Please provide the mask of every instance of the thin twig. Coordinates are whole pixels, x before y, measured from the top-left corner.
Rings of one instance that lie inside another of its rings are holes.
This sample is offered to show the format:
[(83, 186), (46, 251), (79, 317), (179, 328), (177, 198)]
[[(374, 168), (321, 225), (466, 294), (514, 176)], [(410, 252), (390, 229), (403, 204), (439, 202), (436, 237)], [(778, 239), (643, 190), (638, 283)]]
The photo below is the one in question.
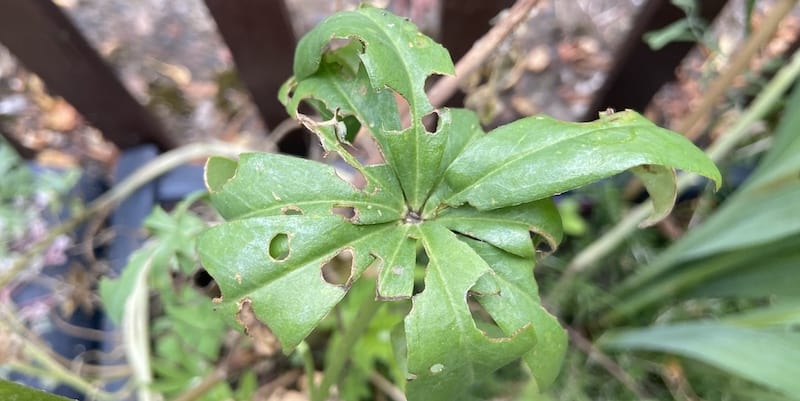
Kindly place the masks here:
[(111, 395), (101, 390), (96, 386), (75, 373), (58, 361), (53, 352), (47, 347), (43, 343), (36, 334), (32, 332), (19, 320), (11, 305), (0, 305), (0, 325), (16, 335), (22, 346), (21, 350), (24, 355), (34, 361), (34, 363), (13, 362), (9, 364), (10, 368), (21, 372), (67, 384), (86, 394), (92, 395), (100, 399), (114, 399)]
[(270, 397), (277, 389), (290, 386), (292, 383), (296, 382), (301, 375), (301, 371), (297, 369), (287, 371), (268, 383), (262, 386), (258, 391), (254, 399), (270, 399)]
[(269, 134), (267, 138), (271, 141), (270, 149), (276, 152), (278, 151), (277, 144), (288, 134), (294, 130), (302, 127), (298, 120), (291, 118), (287, 118), (277, 125)]
[(392, 401), (407, 401), (405, 395), (401, 389), (396, 386), (389, 380), (383, 376), (376, 372), (372, 372), (370, 376), (370, 382), (378, 388), (382, 392), (389, 397)]
[(793, 8), (798, 0), (783, 0), (775, 4), (759, 28), (749, 39), (741, 49), (737, 51), (729, 63), (725, 72), (718, 77), (705, 91), (700, 103), (692, 108), (693, 112), (679, 123), (675, 130), (691, 139), (696, 139), (700, 133), (702, 127), (697, 124), (708, 115), (719, 100), (730, 88), (735, 78), (739, 76), (748, 66), (755, 53), (764, 46), (775, 33), (780, 23)]
[(586, 354), (588, 359), (595, 361), (641, 400), (645, 400), (651, 398), (637, 383), (635, 379), (622, 369), (614, 360), (594, 346), (591, 342), (575, 329), (571, 327), (567, 327), (567, 331), (571, 342), (580, 350)]
[(210, 390), (218, 384), (227, 379), (227, 373), (225, 369), (219, 368), (214, 370), (202, 379), (199, 384), (193, 387), (176, 398), (172, 401), (193, 401), (199, 399), (207, 394), (209, 390)]
[[(704, 92), (699, 104), (692, 106), (692, 111), (688, 116), (681, 120), (674, 130), (692, 140), (698, 139), (705, 125), (699, 123), (704, 121), (718, 103), (720, 98), (729, 90), (735, 78), (741, 75), (747, 68), (754, 55), (773, 37), (780, 23), (793, 8), (798, 0), (784, 0), (775, 5), (755, 34), (750, 37), (741, 49), (734, 54), (725, 71), (714, 80)], [(640, 193), (644, 185), (638, 180), (632, 180), (630, 184), (625, 191), (626, 197), (631, 198)]]
[(458, 86), (490, 56), (507, 36), (511, 34), (518, 25), (527, 20), (530, 12), (540, 0), (517, 0), (502, 20), (477, 41), (473, 45), (471, 49), (458, 61), (455, 67), (455, 75), (442, 77), (429, 91), (429, 97), (431, 104), (435, 107), (441, 106), (458, 90)]

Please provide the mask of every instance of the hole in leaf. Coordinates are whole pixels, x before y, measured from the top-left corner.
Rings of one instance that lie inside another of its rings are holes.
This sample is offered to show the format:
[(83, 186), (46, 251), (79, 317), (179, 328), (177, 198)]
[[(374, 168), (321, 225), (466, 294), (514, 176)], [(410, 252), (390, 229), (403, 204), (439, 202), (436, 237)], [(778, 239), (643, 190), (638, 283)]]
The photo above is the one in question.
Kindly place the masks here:
[(507, 338), (506, 334), (500, 328), (490, 314), (478, 300), (474, 296), (470, 296), (468, 302), (471, 315), (478, 329), (482, 331), (488, 338)]
[(533, 232), (529, 232), (534, 243), (536, 251), (543, 253), (548, 254), (554, 251), (553, 247), (550, 244), (544, 237), (537, 234)]
[(358, 190), (363, 190), (366, 188), (367, 184), (367, 180), (366, 178), (361, 171), (357, 170), (354, 170), (352, 180), (351, 178), (350, 183)]
[(352, 275), (352, 271), (354, 262), (354, 258), (353, 251), (348, 248), (342, 250), (328, 261), (321, 266), (321, 271), (323, 279), (330, 284), (342, 286), (349, 286)]
[(286, 259), (289, 255), (290, 251), (289, 242), (289, 236), (284, 233), (279, 233), (272, 237), (269, 242), (268, 249), (269, 256), (276, 261), (282, 261)]
[(296, 206), (286, 206), (281, 209), (281, 213), (284, 215), (304, 215), (303, 210)]
[(422, 118), (422, 122), (425, 128), (428, 133), (435, 133), (438, 127), (439, 118), (439, 114), (435, 111), (426, 115)]
[(420, 248), (416, 255), (416, 261), (414, 271), (414, 284), (412, 292), (412, 296), (422, 292), (425, 287), (424, 281), (425, 275), (425, 271), (429, 263), (429, 258), (424, 248)]
[(358, 214), (357, 209), (351, 206), (335, 205), (331, 210), (332, 213), (343, 217), (348, 220), (353, 221), (357, 218)]
[(193, 284), (209, 297), (214, 298), (221, 297), (221, 292), (213, 277), (204, 269), (200, 268), (192, 277)]
[[(410, 117), (410, 106), (407, 100), (403, 96), (396, 92), (394, 92), (395, 98), (398, 108), (399, 115), (401, 116), (401, 129), (404, 130), (408, 129), (411, 125)], [(402, 117), (405, 116), (405, 118)]]
[[(363, 190), (366, 186), (367, 182), (366, 177), (359, 170), (348, 165), (348, 166), (340, 168), (339, 166), (334, 170), (337, 176), (344, 181), (352, 185), (355, 189), (359, 190)], [(353, 153), (349, 151), (354, 148), (347, 146), (348, 152), (352, 154)]]
[(214, 282), (213, 277), (204, 269), (200, 269), (194, 274), (193, 279), (194, 285), (200, 288), (204, 288)]
[(205, 183), (211, 192), (219, 192), (225, 184), (231, 180), (235, 176), (238, 166), (237, 161), (221, 157), (212, 157), (208, 159), (204, 173)]
[(308, 154), (308, 150), (311, 142), (310, 139), (313, 136), (304, 128), (299, 128), (291, 131), (281, 138), (277, 144), (280, 152), (297, 156), (304, 157)]
[(236, 315), (236, 320), (243, 326), (245, 334), (252, 338), (254, 347), (256, 354), (264, 356), (273, 356), (280, 351), (280, 344), (277, 338), (265, 324), (259, 320), (252, 306), (252, 302), (249, 298), (245, 298), (238, 302), (239, 309)]

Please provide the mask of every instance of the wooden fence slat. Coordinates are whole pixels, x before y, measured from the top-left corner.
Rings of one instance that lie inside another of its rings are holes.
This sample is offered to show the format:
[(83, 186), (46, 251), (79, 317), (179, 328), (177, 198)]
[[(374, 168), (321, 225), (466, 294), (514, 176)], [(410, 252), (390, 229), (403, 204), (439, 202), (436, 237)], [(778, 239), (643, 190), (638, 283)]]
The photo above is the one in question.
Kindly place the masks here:
[[(442, 0), (440, 40), (443, 46), (449, 50), (454, 63), (458, 62), (471, 48), (473, 44), (491, 29), (490, 21), (503, 10), (509, 8), (514, 4), (515, 0), (495, 0), (491, 1), (481, 0)], [(448, 99), (446, 105), (456, 107), (463, 107), (464, 95), (460, 91)]]
[(50, 91), (61, 96), (70, 103), (109, 140), (122, 149), (151, 141), (164, 150), (177, 146), (177, 141), (165, 132), (157, 121), (125, 88), (110, 68), (60, 9), (49, 0), (0, 1), (0, 43), (4, 44), (26, 68), (39, 76)]
[(442, 0), (442, 14), (440, 38), (442, 43), (450, 52), (454, 62), (458, 61), (472, 46), (474, 42), (483, 36), (491, 28), (490, 21), (503, 10), (512, 6), (515, 0), (498, 0), (494, 1), (478, 0)]
[(274, 127), (289, 116), (277, 99), (277, 94), (280, 87), (292, 74), (292, 65), (296, 40), (284, 0), (205, 0), (206, 5), (214, 19), (223, 38), (232, 53), (240, 78), (247, 87), (255, 104), (268, 127)]
[[(641, 38), (644, 33), (662, 28), (685, 17), (684, 12), (672, 4), (670, 0), (649, 0), (635, 18), (635, 22), (624, 43), (620, 45), (614, 57), (614, 64), (603, 87), (598, 91), (582, 120), (595, 120), (599, 111), (611, 108), (619, 110), (628, 109), (643, 111), (657, 91), (667, 82), (675, 80), (675, 70), (695, 44), (691, 42), (673, 42), (657, 51), (652, 50)], [(700, 14), (707, 21), (713, 21), (727, 2), (727, 0), (706, 0), (696, 3), (701, 7)]]

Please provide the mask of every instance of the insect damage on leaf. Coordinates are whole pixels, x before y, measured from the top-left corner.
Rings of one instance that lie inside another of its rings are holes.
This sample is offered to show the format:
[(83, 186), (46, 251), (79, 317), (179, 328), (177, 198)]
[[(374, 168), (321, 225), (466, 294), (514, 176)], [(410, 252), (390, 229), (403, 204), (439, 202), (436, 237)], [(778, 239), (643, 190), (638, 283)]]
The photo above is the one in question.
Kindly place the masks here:
[[(529, 117), (485, 133), (473, 112), (462, 109), (433, 109), (423, 89), (429, 76), (454, 72), (449, 53), (408, 22), (381, 9), (364, 7), (330, 16), (298, 42), (293, 75), (278, 94), (288, 113), (317, 135), (327, 153), (337, 155), (359, 174), (365, 184), (355, 188), (328, 165), (276, 154), (245, 154), (239, 160), (211, 159), (205, 169), (212, 202), (228, 222), (208, 230), (198, 241), (202, 261), (225, 295), (222, 305), (235, 306), (237, 317), (245, 310), (271, 330), (287, 351), (299, 344), (342, 299), (356, 280), (374, 280), (376, 300), (412, 302), (402, 327), (405, 351), (397, 359), (405, 361), (408, 399), (436, 401), (458, 399), (476, 382), (512, 361), (523, 358), (540, 390), (551, 384), (558, 374), (567, 344), (565, 332), (541, 304), (532, 270), (537, 252), (553, 252), (562, 238), (561, 218), (551, 196), (630, 169), (644, 177), (660, 217), (674, 202), (674, 169), (686, 169), (719, 181), (719, 171), (702, 153), (681, 136), (654, 125), (634, 112), (610, 113), (591, 123), (566, 123), (544, 116)], [(351, 150), (357, 131), (372, 136), (383, 164), (367, 165)], [(407, 110), (411, 118), (402, 122), (400, 110)], [(301, 105), (307, 105), (319, 115), (312, 117)], [(241, 273), (241, 280), (232, 280), (233, 272)]]
[(236, 314), (236, 320), (243, 328), (245, 333), (253, 340), (254, 349), (259, 356), (270, 357), (274, 356), (280, 352), (280, 345), (277, 339), (268, 327), (262, 322), (258, 318), (252, 308), (252, 300), (248, 298), (238, 301), (238, 311)]

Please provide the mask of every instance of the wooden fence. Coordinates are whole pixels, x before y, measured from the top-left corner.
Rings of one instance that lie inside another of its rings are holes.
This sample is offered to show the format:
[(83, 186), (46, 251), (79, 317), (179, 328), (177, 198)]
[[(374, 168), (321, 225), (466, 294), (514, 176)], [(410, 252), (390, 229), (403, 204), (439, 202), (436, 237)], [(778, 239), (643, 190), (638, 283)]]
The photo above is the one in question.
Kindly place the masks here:
[[(179, 140), (164, 129), (162, 124), (127, 91), (112, 69), (58, 6), (49, 0), (0, 0), (0, 42), (10, 50), (27, 69), (41, 77), (49, 91), (64, 98), (110, 141), (123, 150), (144, 143), (155, 143), (163, 151), (180, 145)], [(283, 0), (204, 0), (206, 5), (234, 59), (239, 74), (266, 125), (273, 127), (286, 118), (286, 113), (276, 99), (278, 87), (291, 73), (293, 50), (296, 42), (287, 8)], [(617, 51), (606, 83), (596, 95), (586, 118), (596, 117), (596, 111), (607, 107), (643, 109), (663, 84), (674, 79), (674, 70), (691, 48), (692, 43), (672, 43), (657, 51), (650, 50), (641, 40), (642, 33), (663, 27), (685, 16), (668, 0), (649, 0), (641, 9), (629, 34)], [(513, 0), (442, 0), (442, 14), (440, 40), (451, 51), (454, 60), (458, 60), (490, 27), (490, 20), (499, 12), (512, 4)], [(710, 22), (720, 11), (727, 0), (703, 0), (701, 16)]]

